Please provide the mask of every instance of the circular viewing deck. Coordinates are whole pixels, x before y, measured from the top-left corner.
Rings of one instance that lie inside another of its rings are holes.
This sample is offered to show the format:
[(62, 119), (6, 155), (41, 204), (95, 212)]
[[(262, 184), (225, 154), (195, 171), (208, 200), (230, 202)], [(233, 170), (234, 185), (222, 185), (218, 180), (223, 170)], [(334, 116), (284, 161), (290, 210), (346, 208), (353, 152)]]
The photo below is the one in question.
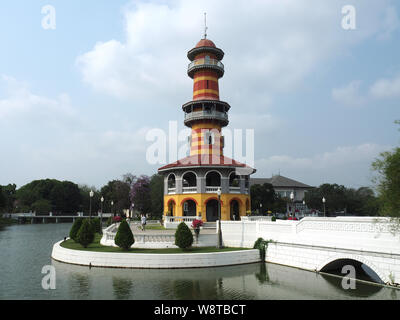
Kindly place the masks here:
[(214, 59), (210, 59), (202, 58), (203, 59), (198, 59), (192, 62), (188, 65), (188, 73), (189, 77), (194, 78), (194, 74), (197, 70), (206, 69), (211, 69), (217, 72), (217, 74), (219, 78), (223, 77), (224, 73), (224, 67), (223, 63), (218, 60)]

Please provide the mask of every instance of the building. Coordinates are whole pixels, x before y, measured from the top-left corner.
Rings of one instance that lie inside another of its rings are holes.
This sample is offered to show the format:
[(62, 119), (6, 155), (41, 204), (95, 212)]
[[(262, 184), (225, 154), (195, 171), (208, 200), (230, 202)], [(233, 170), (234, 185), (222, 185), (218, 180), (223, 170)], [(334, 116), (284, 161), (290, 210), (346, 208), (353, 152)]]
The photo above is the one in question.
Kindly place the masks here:
[[(296, 209), (302, 211), (307, 209), (306, 204), (303, 204), (304, 197), (306, 192), (314, 187), (286, 177), (279, 175), (275, 175), (270, 178), (250, 178), (250, 186), (258, 184), (270, 183), (274, 188), (275, 192), (282, 198), (290, 199), (290, 195), (293, 191), (294, 198), (293, 201)], [(291, 206), (288, 202), (287, 212), (291, 212)]]
[(250, 195), (249, 176), (257, 170), (223, 155), (224, 143), (224, 138), (221, 133), (221, 129), (229, 124), (228, 113), (230, 106), (227, 102), (219, 101), (219, 91), (218, 80), (223, 77), (225, 70), (221, 61), (225, 53), (210, 40), (205, 35), (187, 55), (191, 62), (188, 67), (188, 76), (194, 80), (193, 93), (193, 100), (183, 105), (184, 117), (184, 124), (191, 129), (191, 136), (187, 138), (190, 145), (190, 155), (175, 162), (159, 168), (158, 172), (164, 176), (164, 215), (169, 216), (198, 216), (204, 221), (212, 222), (218, 219), (219, 202), (218, 191), (220, 189), (221, 220), (238, 220), (250, 210)]

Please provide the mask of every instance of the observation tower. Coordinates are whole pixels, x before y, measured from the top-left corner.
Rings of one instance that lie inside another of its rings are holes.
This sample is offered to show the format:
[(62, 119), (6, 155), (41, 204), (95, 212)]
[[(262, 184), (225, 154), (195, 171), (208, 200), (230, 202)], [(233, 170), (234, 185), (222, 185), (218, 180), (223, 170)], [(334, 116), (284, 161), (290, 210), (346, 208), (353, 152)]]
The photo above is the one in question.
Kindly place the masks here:
[(196, 216), (207, 222), (212, 222), (218, 220), (218, 189), (220, 190), (221, 220), (238, 220), (250, 210), (250, 196), (249, 175), (255, 172), (256, 170), (223, 155), (224, 139), (221, 129), (229, 124), (228, 113), (230, 105), (226, 102), (220, 100), (218, 83), (224, 74), (224, 66), (221, 61), (224, 56), (224, 52), (208, 39), (205, 32), (204, 38), (199, 41), (195, 47), (188, 52), (187, 56), (190, 61), (187, 73), (189, 77), (193, 79), (193, 99), (182, 106), (184, 113), (184, 124), (191, 129), (191, 135), (187, 138), (190, 145), (190, 155), (175, 162), (159, 168), (158, 172), (164, 176), (164, 215), (177, 217)]

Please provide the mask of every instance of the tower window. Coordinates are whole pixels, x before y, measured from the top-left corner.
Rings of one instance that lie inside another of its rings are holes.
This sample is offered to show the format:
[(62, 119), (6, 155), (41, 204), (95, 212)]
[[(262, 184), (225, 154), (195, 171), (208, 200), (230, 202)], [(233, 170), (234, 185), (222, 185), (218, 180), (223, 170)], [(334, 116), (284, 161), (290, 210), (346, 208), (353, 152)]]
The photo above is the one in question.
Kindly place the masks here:
[(208, 90), (209, 86), (209, 80), (207, 80), (206, 83), (206, 87)]

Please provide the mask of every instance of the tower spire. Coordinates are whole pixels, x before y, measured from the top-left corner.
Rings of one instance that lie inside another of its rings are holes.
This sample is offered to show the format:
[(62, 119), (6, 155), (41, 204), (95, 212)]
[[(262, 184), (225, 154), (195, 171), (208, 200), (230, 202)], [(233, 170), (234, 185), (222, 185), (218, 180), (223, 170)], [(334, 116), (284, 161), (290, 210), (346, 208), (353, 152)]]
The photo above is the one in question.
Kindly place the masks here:
[(205, 11), (204, 15), (205, 29), (204, 35), (204, 39), (208, 38), (207, 37), (207, 29), (208, 31), (207, 22), (207, 14)]

